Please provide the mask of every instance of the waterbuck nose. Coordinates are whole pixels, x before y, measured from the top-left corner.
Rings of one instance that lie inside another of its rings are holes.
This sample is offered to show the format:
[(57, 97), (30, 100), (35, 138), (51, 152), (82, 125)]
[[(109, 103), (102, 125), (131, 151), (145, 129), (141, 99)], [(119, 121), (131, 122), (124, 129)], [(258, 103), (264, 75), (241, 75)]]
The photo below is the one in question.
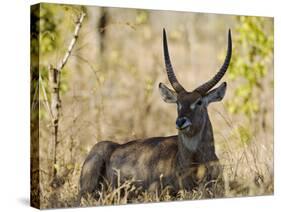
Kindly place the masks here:
[(179, 129), (183, 129), (189, 127), (191, 124), (191, 122), (188, 118), (184, 117), (179, 117), (178, 119), (177, 117), (176, 124), (176, 128)]

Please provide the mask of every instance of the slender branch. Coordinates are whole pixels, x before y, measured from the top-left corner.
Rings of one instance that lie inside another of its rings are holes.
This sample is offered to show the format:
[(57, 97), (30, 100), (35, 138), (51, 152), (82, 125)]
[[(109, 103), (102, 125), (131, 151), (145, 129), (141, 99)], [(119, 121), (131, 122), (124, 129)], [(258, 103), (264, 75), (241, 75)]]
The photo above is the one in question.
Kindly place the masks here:
[(61, 103), (60, 92), (61, 74), (61, 70), (63, 69), (67, 62), (70, 56), (77, 41), (79, 32), (81, 28), (83, 20), (86, 14), (85, 13), (81, 13), (76, 24), (73, 37), (71, 41), (63, 58), (57, 67), (53, 67), (51, 64), (49, 67), (49, 80), (51, 88), (51, 111), (52, 117), (53, 137), (52, 135), (53, 141), (53, 165), (54, 163), (53, 170), (53, 183), (50, 184), (56, 183), (57, 179), (57, 152), (58, 144), (60, 143), (58, 138), (59, 126), (59, 122), (61, 114)]
[(61, 71), (67, 62), (72, 52), (74, 46), (78, 38), (78, 35), (82, 25), (83, 20), (86, 14), (85, 13), (81, 13), (81, 14), (78, 20), (75, 28), (74, 35), (68, 47), (67, 51), (60, 64), (58, 65), (57, 70)]

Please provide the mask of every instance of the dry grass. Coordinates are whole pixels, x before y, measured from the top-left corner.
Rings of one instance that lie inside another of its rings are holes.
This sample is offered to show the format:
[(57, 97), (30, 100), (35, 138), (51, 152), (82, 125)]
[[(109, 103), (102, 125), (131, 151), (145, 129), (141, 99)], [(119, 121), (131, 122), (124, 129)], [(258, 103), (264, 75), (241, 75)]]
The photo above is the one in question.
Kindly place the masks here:
[[(102, 188), (95, 197), (89, 194), (85, 197), (82, 198), (80, 204), (78, 201), (78, 196), (79, 190), (75, 181), (67, 180), (64, 185), (58, 188), (52, 188), (48, 186), (51, 189), (41, 194), (41, 208), (80, 207), (110, 205), (135, 204), (140, 203), (165, 202), (170, 201), (195, 200), (210, 198), (223, 198), (248, 196), (269, 195), (273, 194), (273, 179), (270, 172), (266, 172), (266, 170), (259, 170), (263, 172), (250, 172), (241, 173), (237, 170), (248, 170), (238, 164), (244, 159), (241, 159), (238, 163), (231, 167), (230, 166), (225, 168), (224, 177), (226, 184), (222, 192), (221, 188), (217, 187), (211, 188), (207, 187), (207, 183), (192, 191), (181, 190), (175, 195), (170, 194), (168, 188), (164, 188), (160, 191), (150, 192), (147, 191), (143, 192), (141, 191), (133, 185), (132, 181), (127, 181), (123, 183), (119, 183), (117, 188), (113, 189), (109, 186), (102, 186)], [(241, 174), (245, 175), (252, 174), (247, 176), (241, 177)], [(249, 171), (255, 167), (248, 167)], [(249, 156), (245, 152), (245, 158)], [(238, 173), (233, 175), (233, 171)], [(223, 191), (224, 195), (220, 196)]]

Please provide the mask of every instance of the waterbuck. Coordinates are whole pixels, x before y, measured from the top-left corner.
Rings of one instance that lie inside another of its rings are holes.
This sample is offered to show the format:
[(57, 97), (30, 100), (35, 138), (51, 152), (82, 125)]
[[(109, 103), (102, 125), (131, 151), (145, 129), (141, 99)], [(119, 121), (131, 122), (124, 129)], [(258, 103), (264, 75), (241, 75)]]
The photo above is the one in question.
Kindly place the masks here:
[(182, 188), (189, 191), (201, 185), (208, 185), (213, 184), (221, 180), (221, 167), (215, 151), (213, 131), (209, 117), (207, 107), (210, 103), (222, 100), (225, 94), (227, 84), (224, 82), (216, 88), (211, 90), (221, 79), (224, 75), (230, 63), (232, 50), (231, 31), (228, 32), (228, 44), (227, 53), (223, 65), (213, 78), (203, 84), (192, 91), (186, 91), (176, 78), (170, 59), (165, 29), (163, 29), (163, 44), (165, 65), (169, 81), (173, 87), (173, 91), (160, 82), (159, 87), (159, 91), (164, 101), (168, 103), (175, 103), (177, 107), (178, 116), (175, 123), (178, 130), (178, 135), (166, 137), (155, 137), (130, 141), (124, 144), (120, 144), (110, 141), (104, 141), (96, 143), (84, 162), (80, 178), (80, 197), (87, 193), (95, 194), (95, 192), (100, 190), (101, 184), (106, 184), (115, 188), (118, 184), (128, 180), (132, 180), (134, 184), (143, 190), (154, 191), (167, 187), (175, 194)]

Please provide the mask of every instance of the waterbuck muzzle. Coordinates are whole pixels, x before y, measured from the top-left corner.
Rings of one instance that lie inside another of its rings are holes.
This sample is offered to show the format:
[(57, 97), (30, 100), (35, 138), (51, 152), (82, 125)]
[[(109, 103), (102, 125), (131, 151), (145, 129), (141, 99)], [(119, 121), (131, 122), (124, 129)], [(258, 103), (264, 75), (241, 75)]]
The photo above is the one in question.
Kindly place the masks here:
[(176, 128), (180, 130), (185, 129), (191, 126), (192, 125), (190, 120), (186, 117), (179, 117), (178, 119), (177, 117), (176, 124)]

